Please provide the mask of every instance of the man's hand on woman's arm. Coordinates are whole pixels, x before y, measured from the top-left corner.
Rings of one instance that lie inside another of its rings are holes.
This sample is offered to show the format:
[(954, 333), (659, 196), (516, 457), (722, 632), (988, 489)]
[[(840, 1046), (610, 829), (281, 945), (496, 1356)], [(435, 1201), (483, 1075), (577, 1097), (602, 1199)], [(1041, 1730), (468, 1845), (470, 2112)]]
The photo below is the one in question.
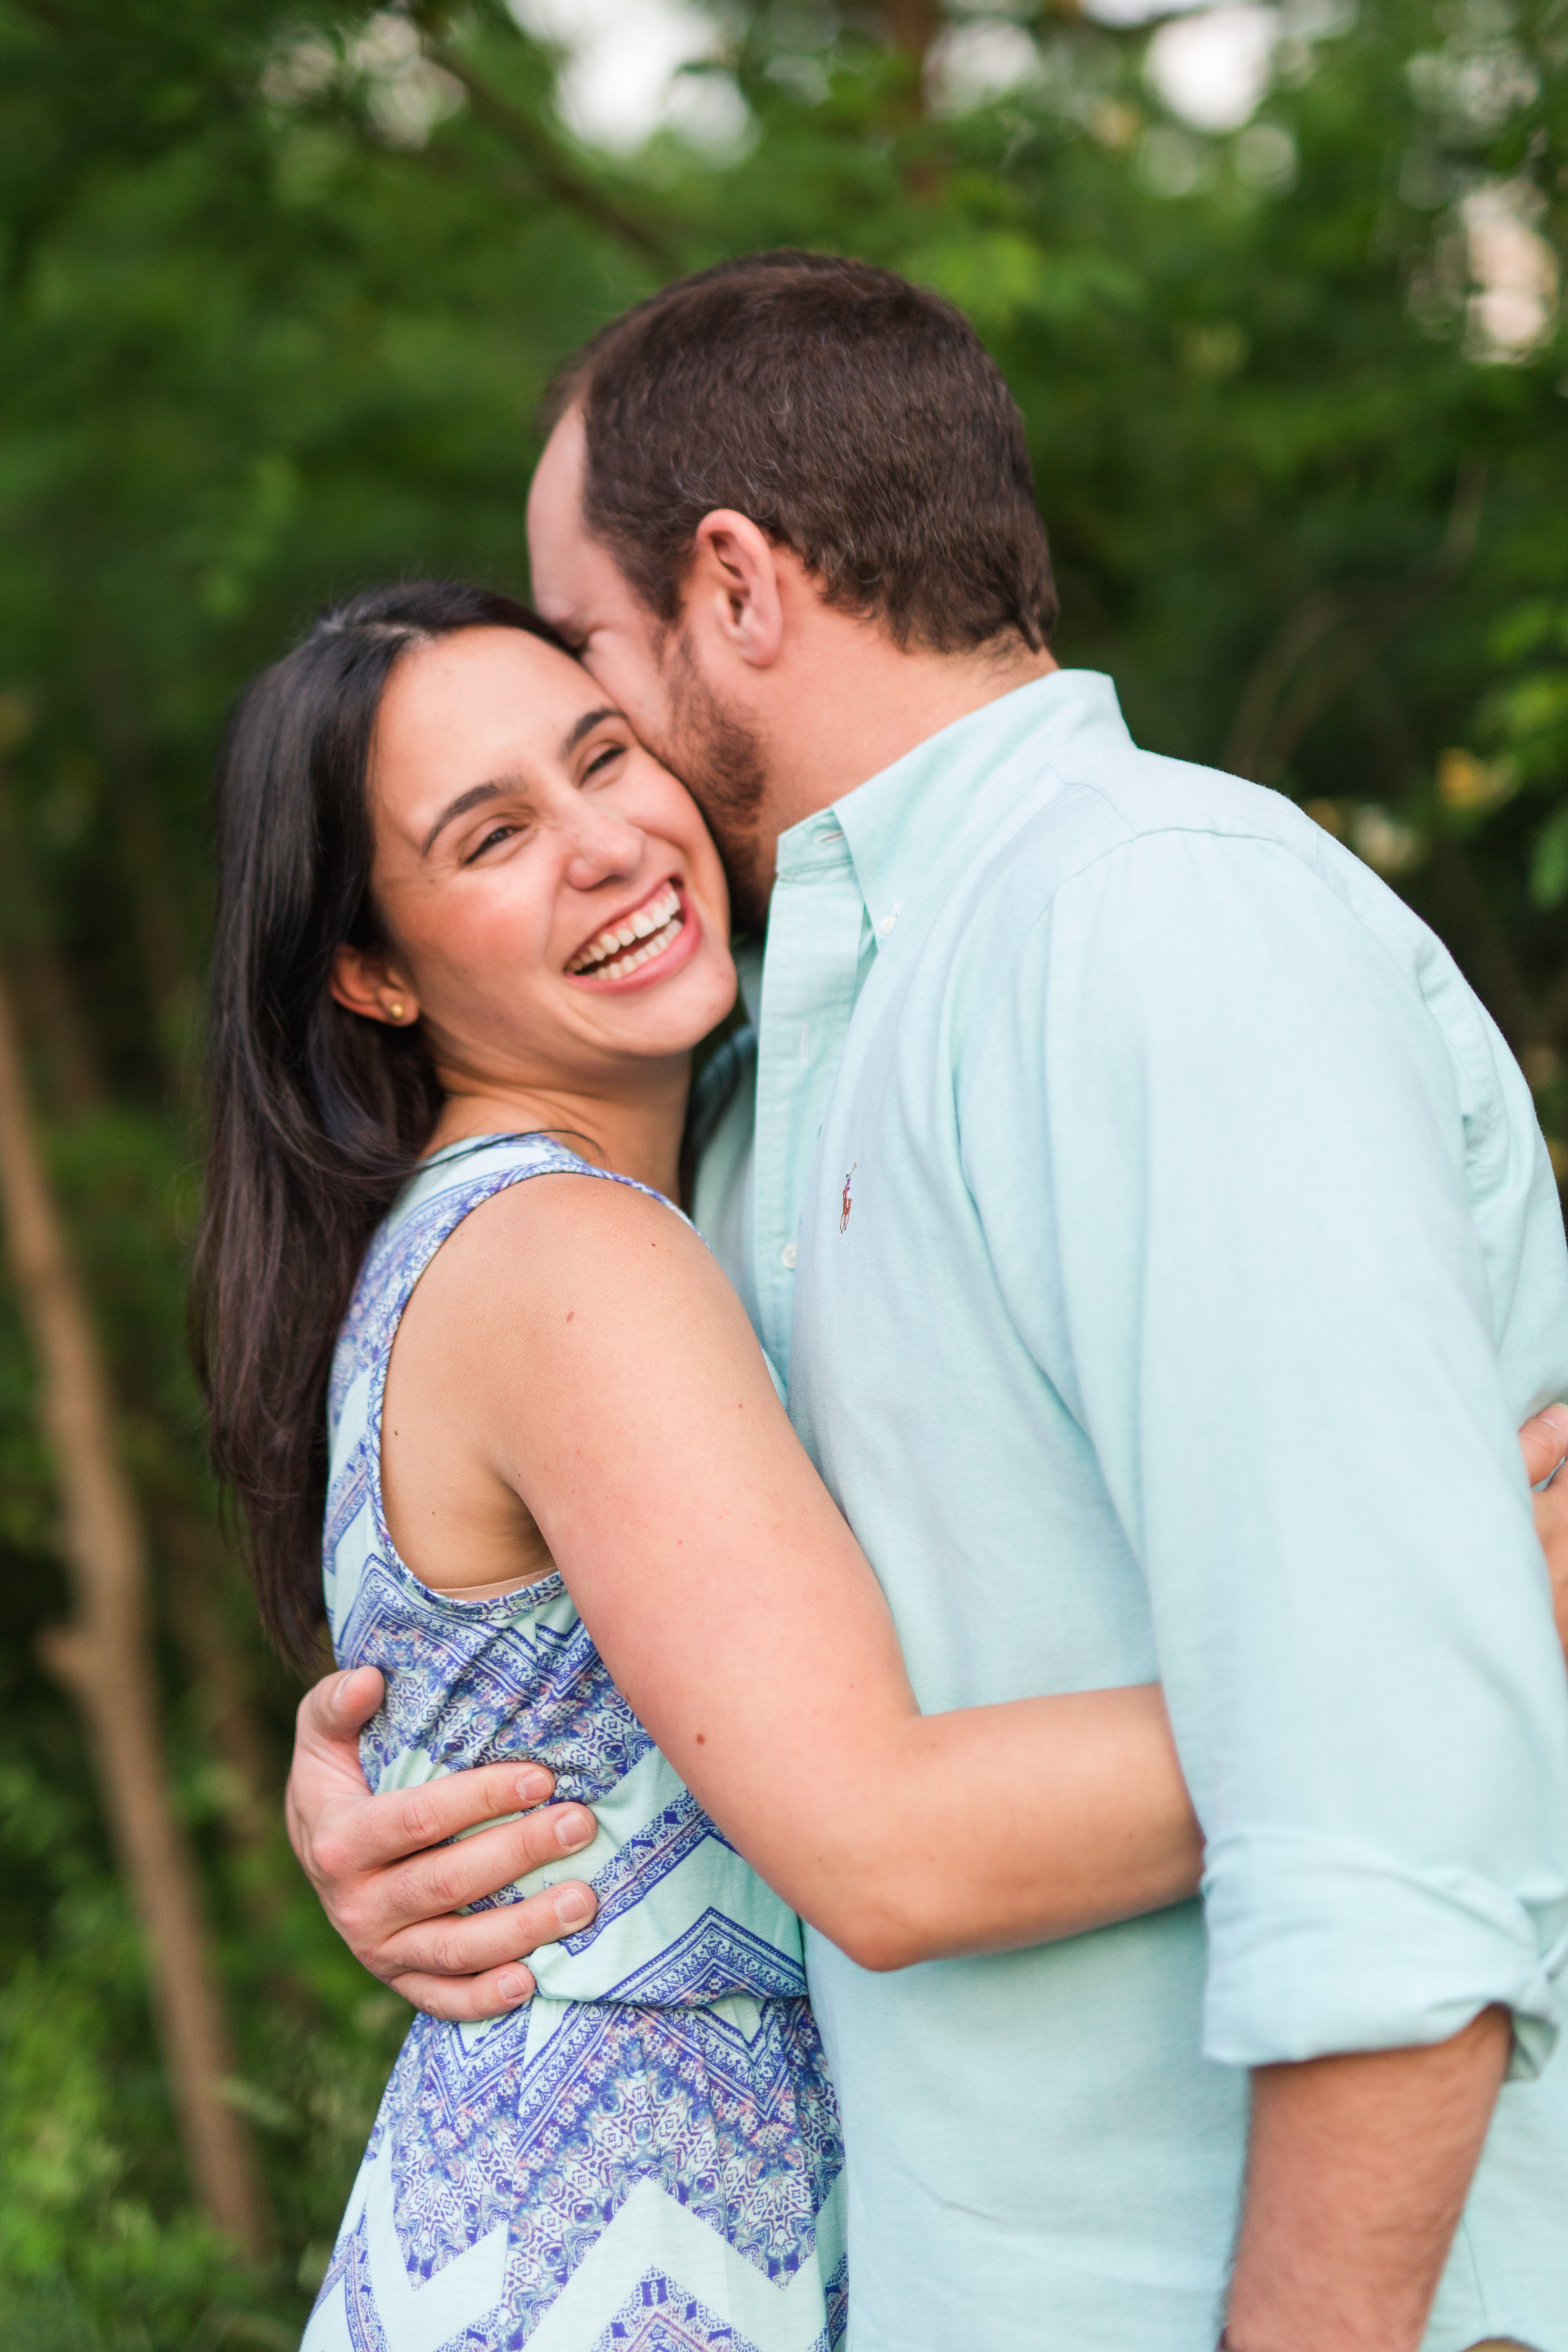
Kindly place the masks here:
[[(374, 1668), (329, 1675), (300, 1703), (285, 1812), (291, 1843), (332, 1924), (367, 1969), (426, 2014), (458, 2022), (489, 2018), (520, 2006), (536, 1989), (525, 1958), (538, 1948), (581, 1930), (597, 1908), (593, 1890), (581, 1881), (566, 1881), (517, 1903), (463, 1916), (461, 1907), (590, 1844), (596, 1831), (593, 1814), (580, 1804), (547, 1805), (554, 1778), (538, 1763), (496, 1764), (376, 1796), (370, 1794), (360, 1762), (358, 1734), (382, 1702), (384, 1679)], [(498, 1824), (460, 1838), (484, 1822)]]
[[(420, 1788), (373, 1798), (361, 1771), (357, 1734), (382, 1700), (382, 1678), (372, 1669), (327, 1676), (300, 1703), (287, 1815), (293, 1846), (335, 1927), (368, 1969), (431, 2016), (461, 2021), (496, 2015), (530, 1997), (534, 1981), (522, 1961), (540, 1946), (578, 1930), (581, 1919), (562, 1919), (554, 1906), (575, 1895), (594, 1903), (591, 1891), (577, 1882), (497, 1910), (459, 1916), (460, 1907), (585, 1844), (593, 1834), (591, 1816), (580, 1806), (547, 1808), (447, 1845), (445, 1840), (527, 1805), (542, 1805), (552, 1783), (539, 1767), (497, 1765), (452, 1775)], [(1568, 1648), (1568, 1470), (1534, 1496), (1536, 1523), (1552, 1579), (1559, 1633)], [(1520, 1438), (1531, 1486), (1552, 1475), (1568, 1454), (1568, 1406), (1555, 1405), (1526, 1424)], [(535, 1793), (520, 1794), (519, 1779), (528, 1770), (541, 1773)]]

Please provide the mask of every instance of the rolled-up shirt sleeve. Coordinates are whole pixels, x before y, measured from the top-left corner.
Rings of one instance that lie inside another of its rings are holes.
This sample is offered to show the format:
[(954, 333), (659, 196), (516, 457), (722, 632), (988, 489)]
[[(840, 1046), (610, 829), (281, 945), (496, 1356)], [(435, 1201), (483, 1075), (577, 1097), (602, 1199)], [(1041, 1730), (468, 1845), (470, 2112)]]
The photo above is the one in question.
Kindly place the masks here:
[(1085, 1429), (1147, 1584), (1155, 1644), (1180, 1755), (1206, 1839), (1207, 2054), (1242, 2066), (1439, 2041), (1494, 2002), (1515, 2014), (1515, 2072), (1534, 2072), (1551, 2048), (1568, 1920), (1568, 1691), (1514, 1426), (1538, 1397), (1511, 1392), (1503, 1360), (1510, 1302), (1475, 1215), (1468, 1111), (1448, 1042), (1400, 957), (1308, 865), (1277, 843), (1174, 831), (1125, 842), (1066, 883), (1021, 950), (999, 1022), (1029, 1098), (1018, 1104), (1042, 1144), (1053, 1313), (1041, 1318), (1041, 1364)]

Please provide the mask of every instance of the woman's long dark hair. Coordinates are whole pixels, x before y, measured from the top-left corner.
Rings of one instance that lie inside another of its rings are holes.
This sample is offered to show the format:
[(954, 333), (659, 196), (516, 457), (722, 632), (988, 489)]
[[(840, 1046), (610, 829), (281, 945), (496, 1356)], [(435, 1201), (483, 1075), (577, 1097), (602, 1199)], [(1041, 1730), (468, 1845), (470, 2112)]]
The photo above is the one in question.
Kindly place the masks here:
[(247, 691), (229, 726), (216, 773), (217, 911), (208, 1052), (210, 1135), (195, 1300), (197, 1358), (208, 1404), (214, 1464), (244, 1506), (249, 1566), (268, 1633), (284, 1652), (308, 1663), (324, 1614), (321, 1567), (327, 1462), (325, 1399), (333, 1346), (367, 1244), (429, 1139), (443, 1099), (419, 1027), (398, 1029), (353, 1014), (332, 1000), (329, 983), (338, 947), (382, 943), (369, 890), (374, 840), (366, 780), (374, 724), (387, 678), (407, 648), (477, 626), (511, 626), (559, 646), (555, 633), (519, 602), (481, 588), (435, 581), (367, 589), (339, 605)]

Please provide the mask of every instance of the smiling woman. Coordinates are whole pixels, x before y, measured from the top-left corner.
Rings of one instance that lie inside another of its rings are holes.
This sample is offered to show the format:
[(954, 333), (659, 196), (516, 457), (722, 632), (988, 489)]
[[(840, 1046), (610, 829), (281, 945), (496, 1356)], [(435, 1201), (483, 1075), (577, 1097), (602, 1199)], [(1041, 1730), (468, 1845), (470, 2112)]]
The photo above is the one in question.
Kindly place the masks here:
[[(551, 1368), (517, 1320), (497, 1255), (563, 1270), (549, 1228), (510, 1213), (574, 1178), (691, 1239), (656, 1192), (672, 1193), (693, 1045), (733, 1001), (723, 875), (694, 805), (575, 664), (520, 606), (465, 591), (417, 585), (355, 599), (258, 683), (236, 719), (220, 778), (220, 915), (213, 1046), (214, 1145), (204, 1260), (215, 1433), (247, 1509), (259, 1591), (274, 1630), (299, 1642), (321, 1606), (319, 1529), (326, 1505), (325, 1594), (339, 1658), (384, 1671), (389, 1701), (365, 1735), (366, 1769), (404, 1787), (481, 1757), (539, 1760), (517, 1791), (593, 1801), (559, 1808), (533, 1858), (558, 1865), (500, 1912), (502, 1958), (575, 1929), (541, 1967), (553, 1999), (467, 2034), (418, 2020), (393, 2079), (309, 2333), (312, 2348), (455, 2337), (522, 2344), (567, 2297), (566, 2343), (622, 2341), (640, 2313), (672, 2311), (699, 2340), (801, 2352), (838, 2341), (844, 2314), (837, 2117), (805, 1993), (798, 1921), (710, 1823), (608, 1676), (506, 1460), (510, 1439), (485, 1406), (509, 1391), (508, 1363), (548, 1384)], [(584, 1367), (614, 1352), (593, 1283), (548, 1314)], [(605, 1272), (645, 1361), (632, 1293), (668, 1237), (634, 1224), (630, 1266), (610, 1225)], [(591, 1839), (602, 1900), (563, 1871)], [(479, 1276), (479, 1313), (450, 1286)]]
[[(323, 618), (295, 650), (255, 682), (237, 713), (219, 767), (218, 824), (221, 885), (210, 1034), (212, 1129), (197, 1287), (215, 1459), (246, 1505), (250, 1561), (268, 1627), (284, 1648), (310, 1658), (324, 1612), (316, 1560), (325, 1490), (324, 1396), (335, 1338), (366, 1244), (423, 1154), (501, 1124), (601, 1135), (605, 1159), (672, 1192), (677, 1180), (661, 1145), (669, 1102), (685, 1099), (691, 1047), (734, 1000), (722, 869), (695, 807), (542, 620), (509, 597), (454, 583), (416, 583), (363, 593)], [(635, 973), (575, 970), (584, 954), (673, 888), (679, 903), (678, 936)], [(475, 961), (458, 970), (449, 949), (452, 914)]]
[(376, 840), (368, 889), (379, 918), (376, 936), (339, 945), (331, 986), (339, 1004), (369, 1019), (419, 1024), (446, 1101), (426, 1149), (506, 1126), (593, 1137), (595, 1157), (674, 1195), (678, 1171), (668, 1150), (671, 1103), (684, 1103), (692, 1045), (731, 1009), (737, 984), (728, 949), (728, 901), (717, 852), (689, 795), (644, 748), (577, 663), (535, 632), (479, 625), (408, 649), (386, 682), (372, 742), (368, 780)]

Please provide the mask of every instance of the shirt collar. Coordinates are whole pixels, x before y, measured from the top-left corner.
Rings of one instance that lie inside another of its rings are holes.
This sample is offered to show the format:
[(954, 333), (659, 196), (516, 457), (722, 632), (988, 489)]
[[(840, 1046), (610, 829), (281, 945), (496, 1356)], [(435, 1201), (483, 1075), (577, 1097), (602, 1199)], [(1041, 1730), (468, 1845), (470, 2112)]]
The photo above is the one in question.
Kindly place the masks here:
[(1018, 788), (1007, 772), (1014, 754), (1029, 746), (1042, 766), (1058, 761), (1076, 738), (1110, 734), (1120, 746), (1131, 743), (1110, 678), (1092, 671), (1062, 669), (1015, 689), (939, 731), (825, 810), (816, 812), (779, 837), (780, 877), (816, 860), (839, 831), (846, 837), (860, 889), (879, 940), (890, 931), (902, 907), (911, 905), (924, 883), (945, 865), (944, 855), (957, 833), (985, 814), (987, 801), (998, 798), (997, 814)]

